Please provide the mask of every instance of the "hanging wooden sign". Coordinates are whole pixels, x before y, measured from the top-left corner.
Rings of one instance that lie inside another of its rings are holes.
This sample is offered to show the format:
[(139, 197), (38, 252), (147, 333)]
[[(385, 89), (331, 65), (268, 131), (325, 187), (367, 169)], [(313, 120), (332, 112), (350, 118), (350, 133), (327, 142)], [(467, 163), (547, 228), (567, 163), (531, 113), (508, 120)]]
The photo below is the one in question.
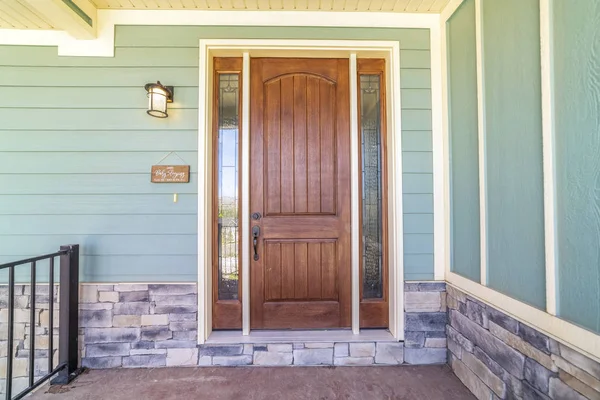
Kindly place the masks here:
[(151, 169), (151, 183), (189, 183), (190, 179), (190, 165), (154, 165)]

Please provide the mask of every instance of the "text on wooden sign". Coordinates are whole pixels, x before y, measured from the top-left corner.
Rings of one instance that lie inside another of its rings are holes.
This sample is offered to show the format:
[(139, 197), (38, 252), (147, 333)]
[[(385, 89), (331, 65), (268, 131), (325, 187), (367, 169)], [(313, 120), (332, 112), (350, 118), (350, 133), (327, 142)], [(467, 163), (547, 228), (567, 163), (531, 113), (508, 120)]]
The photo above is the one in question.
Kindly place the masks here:
[(190, 165), (153, 165), (151, 171), (151, 183), (189, 183), (190, 179)]

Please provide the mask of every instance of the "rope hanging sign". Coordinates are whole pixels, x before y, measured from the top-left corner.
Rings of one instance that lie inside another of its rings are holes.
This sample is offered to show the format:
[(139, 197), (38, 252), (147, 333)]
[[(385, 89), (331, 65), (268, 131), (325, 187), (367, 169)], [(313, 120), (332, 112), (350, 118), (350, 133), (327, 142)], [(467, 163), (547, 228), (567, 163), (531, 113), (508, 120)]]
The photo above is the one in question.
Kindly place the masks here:
[(163, 157), (157, 164), (152, 166), (151, 171), (151, 183), (189, 183), (190, 179), (190, 165), (161, 165), (162, 162), (171, 155), (175, 155), (185, 164), (187, 164), (177, 153), (172, 151)]

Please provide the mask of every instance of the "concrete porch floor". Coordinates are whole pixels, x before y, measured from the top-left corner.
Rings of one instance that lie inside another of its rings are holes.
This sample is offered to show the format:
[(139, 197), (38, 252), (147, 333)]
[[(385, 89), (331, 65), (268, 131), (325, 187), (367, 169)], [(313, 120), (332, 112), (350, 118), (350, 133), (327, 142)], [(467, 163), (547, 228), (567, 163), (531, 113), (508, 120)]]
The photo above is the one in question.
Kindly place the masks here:
[(96, 370), (87, 371), (68, 386), (43, 386), (28, 399), (38, 400), (90, 400), (99, 399), (126, 400), (143, 399), (147, 400), (194, 399), (204, 398), (213, 400), (246, 399), (327, 400), (331, 399), (360, 400), (377, 399), (436, 400), (475, 399), (452, 372), (447, 365), (433, 366), (371, 367), (291, 367), (277, 368), (259, 367), (130, 369)]

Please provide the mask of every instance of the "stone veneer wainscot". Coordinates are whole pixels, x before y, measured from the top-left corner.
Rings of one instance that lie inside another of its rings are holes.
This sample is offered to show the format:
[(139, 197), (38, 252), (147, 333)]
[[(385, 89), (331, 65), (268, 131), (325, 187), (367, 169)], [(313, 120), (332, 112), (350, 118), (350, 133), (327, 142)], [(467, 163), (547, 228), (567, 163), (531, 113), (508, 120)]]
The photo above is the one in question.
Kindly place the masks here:
[(449, 311), (449, 323), (447, 327), (449, 363), (456, 374), (478, 399), (577, 400), (591, 399), (600, 400), (600, 363), (594, 361), (563, 344), (514, 319), (494, 308), (467, 295), (448, 284), (447, 293), (447, 303)]

